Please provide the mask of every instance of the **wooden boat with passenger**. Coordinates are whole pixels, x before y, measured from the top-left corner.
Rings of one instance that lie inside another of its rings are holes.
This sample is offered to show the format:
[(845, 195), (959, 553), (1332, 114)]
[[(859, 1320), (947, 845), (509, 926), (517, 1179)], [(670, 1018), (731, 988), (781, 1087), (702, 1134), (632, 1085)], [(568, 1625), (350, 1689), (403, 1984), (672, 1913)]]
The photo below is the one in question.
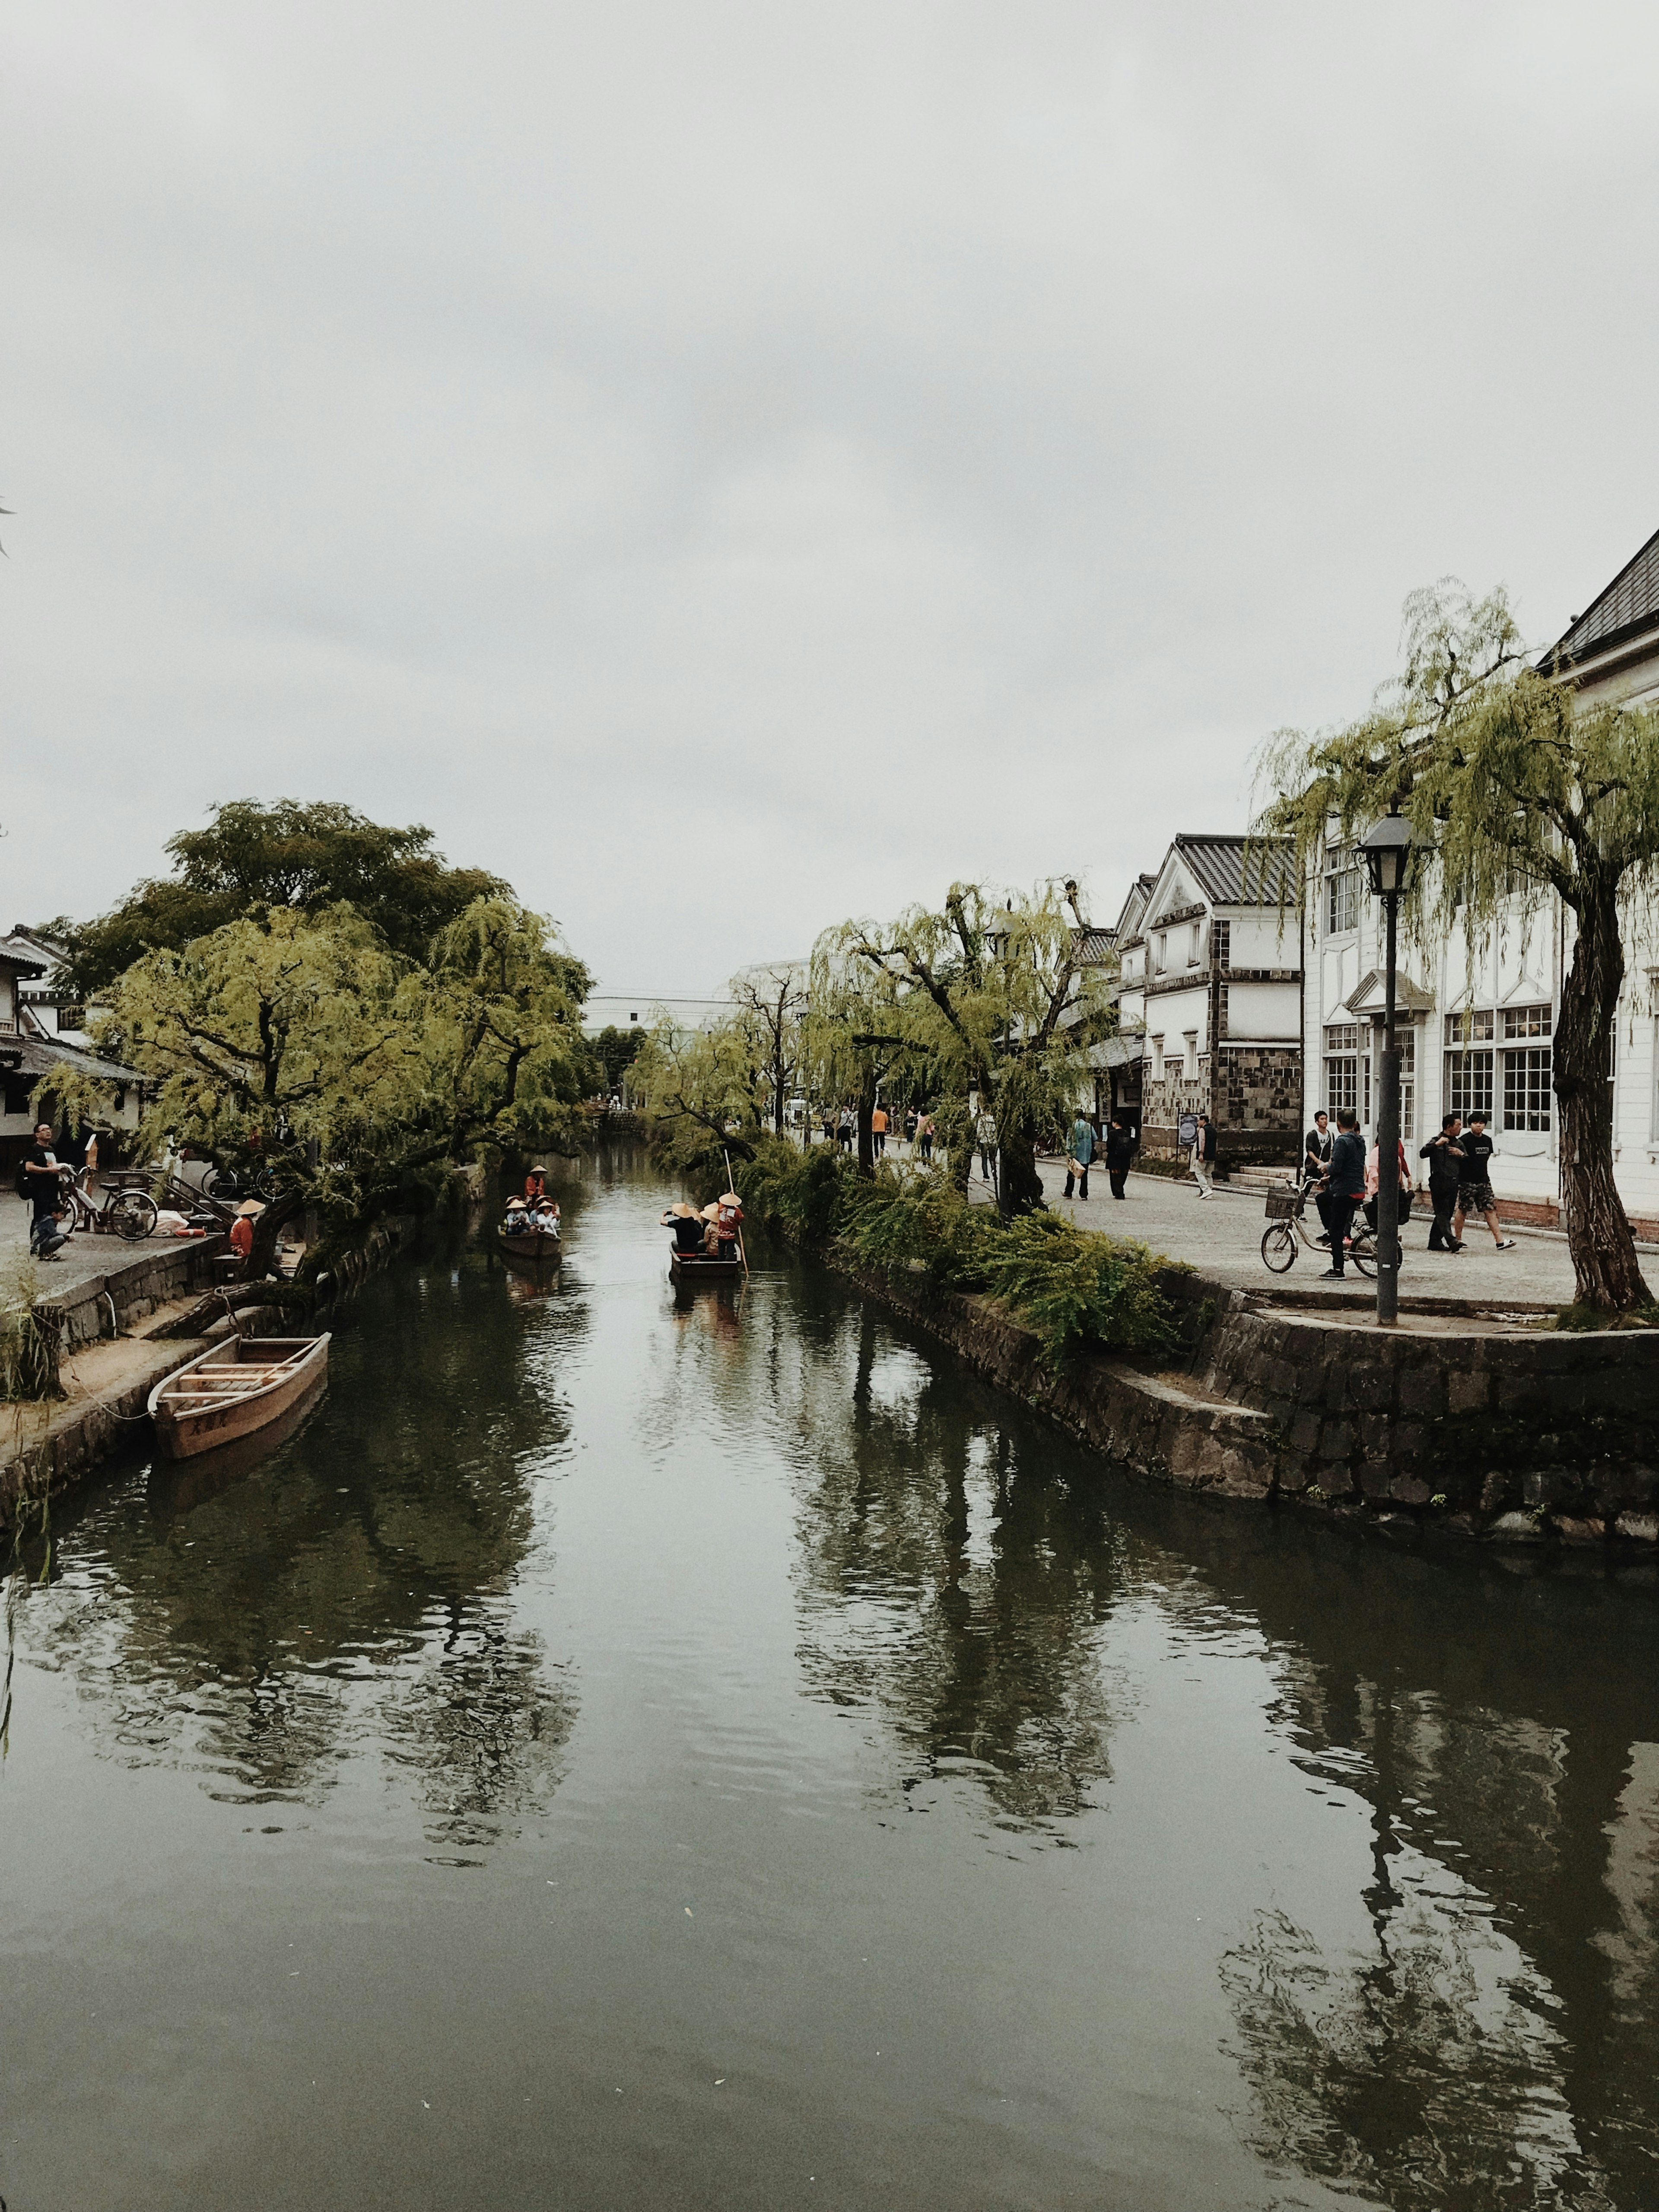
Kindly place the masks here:
[(496, 1241), (501, 1256), (507, 1265), (523, 1273), (545, 1273), (561, 1267), (562, 1253), (560, 1237), (542, 1232), (513, 1234), (498, 1231)]
[(227, 1338), (159, 1382), (149, 1395), (149, 1408), (161, 1447), (171, 1458), (187, 1458), (265, 1427), (319, 1387), (326, 1378), (330, 1335), (294, 1339)]
[(678, 1284), (715, 1283), (740, 1279), (745, 1271), (741, 1259), (724, 1260), (673, 1250), (670, 1255), (670, 1278)]

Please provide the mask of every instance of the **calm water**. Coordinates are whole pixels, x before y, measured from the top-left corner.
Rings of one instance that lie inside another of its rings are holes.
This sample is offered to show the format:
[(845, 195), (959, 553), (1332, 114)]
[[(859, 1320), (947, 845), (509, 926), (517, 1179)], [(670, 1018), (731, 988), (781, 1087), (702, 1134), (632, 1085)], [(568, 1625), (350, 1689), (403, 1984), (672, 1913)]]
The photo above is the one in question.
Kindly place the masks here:
[(5, 1965), (0, 2013), (0, 2186), (11, 2212), (859, 2207), (1649, 2207), (1659, 2205), (1659, 1645), (1650, 1593), (1413, 1559), (1126, 1485), (864, 1310), (830, 1279), (775, 1263), (738, 1300), (675, 1303), (650, 1179), (603, 1163), (564, 1184), (569, 1260), (557, 1291), (533, 1297), (476, 1249), (410, 1261), (369, 1286), (337, 1335), (329, 1397), (258, 1468), (221, 1486), (132, 1463), (59, 1512), (49, 1584), (11, 1583), (12, 1716), (0, 1801)]

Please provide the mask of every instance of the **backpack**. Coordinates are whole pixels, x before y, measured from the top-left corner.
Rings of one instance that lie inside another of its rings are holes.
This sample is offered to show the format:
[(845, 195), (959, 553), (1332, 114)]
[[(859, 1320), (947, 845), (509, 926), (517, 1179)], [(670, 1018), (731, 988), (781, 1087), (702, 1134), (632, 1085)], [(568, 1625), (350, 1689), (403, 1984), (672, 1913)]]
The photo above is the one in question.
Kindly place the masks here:
[(15, 1170), (15, 1186), (18, 1198), (27, 1200), (32, 1197), (32, 1182), (26, 1160), (20, 1160)]

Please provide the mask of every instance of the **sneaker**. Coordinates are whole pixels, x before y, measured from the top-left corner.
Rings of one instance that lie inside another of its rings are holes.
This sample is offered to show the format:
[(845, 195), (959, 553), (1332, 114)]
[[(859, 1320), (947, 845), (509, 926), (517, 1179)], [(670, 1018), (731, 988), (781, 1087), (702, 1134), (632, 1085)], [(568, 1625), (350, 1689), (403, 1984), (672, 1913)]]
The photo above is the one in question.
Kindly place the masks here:
[(1510, 1237), (1506, 1237), (1498, 1241), (1495, 1248), (1500, 1251), (1515, 1249), (1516, 1240)]
[(1342, 1269), (1332, 1268), (1326, 1271), (1316, 1279), (1319, 1280), (1334, 1280), (1341, 1281), (1346, 1280), (1346, 1276)]

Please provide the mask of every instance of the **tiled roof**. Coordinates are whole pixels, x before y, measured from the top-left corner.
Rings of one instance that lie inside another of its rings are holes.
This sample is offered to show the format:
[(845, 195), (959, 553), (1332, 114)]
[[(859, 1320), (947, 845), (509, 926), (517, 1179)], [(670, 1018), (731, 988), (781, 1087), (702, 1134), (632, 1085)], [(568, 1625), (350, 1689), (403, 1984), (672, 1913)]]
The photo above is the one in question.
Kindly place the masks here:
[(1073, 931), (1074, 949), (1078, 958), (1083, 963), (1103, 963), (1111, 956), (1116, 943), (1115, 928), (1087, 927)]
[(1574, 660), (1633, 631), (1659, 624), (1659, 534), (1657, 531), (1582, 614), (1575, 617), (1541, 665), (1547, 668), (1558, 660)]
[(1287, 840), (1252, 840), (1242, 836), (1218, 836), (1178, 833), (1173, 842), (1201, 890), (1216, 905), (1287, 905), (1294, 902), (1297, 888), (1290, 872), (1290, 847)]
[(7, 1060), (15, 1056), (19, 1072), (35, 1077), (48, 1075), (61, 1066), (113, 1084), (138, 1085), (144, 1079), (137, 1071), (70, 1045), (21, 1032), (16, 1036), (0, 1039)]
[(21, 974), (39, 976), (46, 973), (50, 963), (41, 958), (35, 949), (24, 941), (9, 936), (0, 938), (0, 962)]

